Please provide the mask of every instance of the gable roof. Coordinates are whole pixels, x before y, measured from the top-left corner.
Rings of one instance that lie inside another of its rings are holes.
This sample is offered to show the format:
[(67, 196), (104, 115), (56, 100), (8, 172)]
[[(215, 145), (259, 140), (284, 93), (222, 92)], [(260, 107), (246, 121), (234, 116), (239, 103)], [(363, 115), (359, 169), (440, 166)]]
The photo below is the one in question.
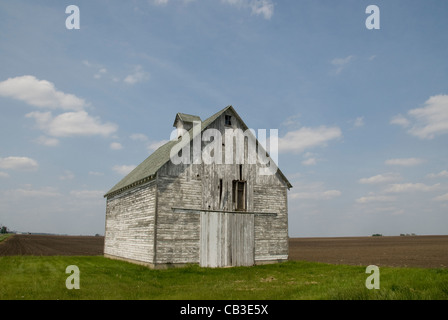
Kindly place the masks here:
[(181, 113), (177, 113), (173, 126), (175, 126), (175, 125), (179, 118), (182, 122), (191, 122), (189, 123), (196, 121), (201, 121), (201, 119), (199, 116), (187, 114)]
[[(152, 180), (155, 176), (158, 170), (166, 163), (170, 160), (170, 151), (178, 142), (178, 140), (171, 140), (157, 149), (139, 165), (127, 175), (103, 196), (106, 197), (120, 193), (128, 189), (146, 182)], [(227, 110), (231, 110), (241, 123), (244, 130), (249, 129), (244, 122), (236, 112), (232, 106), (228, 106), (205, 120), (201, 124), (201, 132), (203, 131), (213, 122)], [(280, 170), (277, 171), (287, 184), (288, 188), (293, 187)], [(190, 140), (193, 139), (193, 128), (189, 130)], [(195, 117), (194, 121), (200, 121), (200, 118), (196, 116), (186, 115), (190, 117)], [(184, 115), (186, 114), (177, 113), (176, 118), (180, 115)]]

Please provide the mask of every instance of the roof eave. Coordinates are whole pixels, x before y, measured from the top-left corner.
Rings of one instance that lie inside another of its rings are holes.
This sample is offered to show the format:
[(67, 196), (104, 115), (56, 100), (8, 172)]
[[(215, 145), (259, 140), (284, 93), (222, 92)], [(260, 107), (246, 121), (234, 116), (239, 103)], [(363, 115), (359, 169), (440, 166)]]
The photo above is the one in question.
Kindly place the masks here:
[(117, 195), (127, 190), (151, 181), (155, 179), (157, 174), (158, 173), (156, 173), (146, 177), (119, 189), (107, 193), (102, 197), (107, 198), (112, 197)]

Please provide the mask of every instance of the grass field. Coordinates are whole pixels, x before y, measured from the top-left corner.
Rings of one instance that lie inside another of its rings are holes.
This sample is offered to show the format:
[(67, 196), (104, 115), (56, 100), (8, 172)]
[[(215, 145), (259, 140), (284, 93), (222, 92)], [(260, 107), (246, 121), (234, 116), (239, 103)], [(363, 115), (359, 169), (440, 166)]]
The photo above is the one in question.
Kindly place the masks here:
[[(59, 300), (78, 299), (111, 299), (126, 300), (146, 299), (169, 300), (177, 299), (200, 300), (263, 300), (330, 299), (334, 300), (357, 299), (391, 299), (444, 300), (448, 299), (448, 269), (402, 268), (380, 267), (380, 289), (368, 290), (364, 284), (369, 274), (365, 273), (366, 267), (293, 261), (277, 264), (251, 267), (214, 269), (191, 266), (177, 269), (155, 270), (121, 261), (112, 260), (99, 256), (0, 256), (0, 300), (40, 299)], [(66, 280), (69, 275), (64, 272), (69, 265), (76, 265), (80, 271), (80, 289), (66, 289)]]
[(7, 233), (5, 234), (0, 234), (0, 242), (4, 241), (5, 240), (13, 234)]

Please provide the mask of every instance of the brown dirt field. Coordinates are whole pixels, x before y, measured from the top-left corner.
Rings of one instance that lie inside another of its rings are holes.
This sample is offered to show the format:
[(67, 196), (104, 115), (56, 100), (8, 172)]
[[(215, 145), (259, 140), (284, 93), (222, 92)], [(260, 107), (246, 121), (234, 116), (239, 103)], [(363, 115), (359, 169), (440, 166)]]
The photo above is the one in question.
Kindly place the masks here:
[[(328, 238), (291, 238), (289, 242), (289, 260), (301, 260), (313, 262), (321, 262), (335, 264), (344, 264), (366, 266), (371, 265), (401, 267), (448, 268), (448, 236), (418, 236), (390, 237), (385, 236), (381, 237), (350, 237)], [(103, 255), (104, 237), (84, 236), (31, 235), (15, 235), (0, 243), (0, 256), (21, 255)]]
[(363, 266), (374, 265), (381, 266), (404, 267), (443, 268), (448, 268), (448, 236), (384, 236), (380, 237), (352, 237), (330, 238), (291, 238), (289, 244), (289, 260), (300, 260), (338, 264), (359, 265)]
[(41, 256), (62, 255), (66, 256), (81, 255), (103, 255), (104, 237), (86, 236), (70, 236), (48, 235), (17, 235), (12, 236), (0, 243), (0, 256), (23, 255), (34, 255)]

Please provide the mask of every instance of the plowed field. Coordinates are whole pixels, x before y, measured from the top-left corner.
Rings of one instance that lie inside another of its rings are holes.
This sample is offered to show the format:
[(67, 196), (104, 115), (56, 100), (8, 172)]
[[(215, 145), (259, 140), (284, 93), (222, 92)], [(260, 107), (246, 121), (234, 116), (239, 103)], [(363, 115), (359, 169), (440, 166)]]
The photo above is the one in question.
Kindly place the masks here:
[(84, 236), (69, 236), (47, 235), (13, 235), (1, 243), (0, 244), (0, 256), (23, 255), (35, 255), (39, 256), (64, 255), (68, 256), (77, 255), (103, 255), (104, 237)]
[[(338, 264), (358, 265), (365, 266), (370, 265), (403, 267), (448, 268), (448, 236), (421, 236), (385, 237), (358, 237), (324, 238), (291, 238), (289, 244), (289, 259)], [(13, 255), (103, 255), (104, 237), (82, 236), (25, 235), (24, 235), (15, 235), (0, 243), (0, 256)]]
[(444, 268), (448, 268), (448, 236), (384, 236), (380, 237), (312, 238), (290, 238), (289, 256), (291, 260), (302, 260), (335, 264), (343, 264), (369, 266), (367, 265), (402, 267)]

